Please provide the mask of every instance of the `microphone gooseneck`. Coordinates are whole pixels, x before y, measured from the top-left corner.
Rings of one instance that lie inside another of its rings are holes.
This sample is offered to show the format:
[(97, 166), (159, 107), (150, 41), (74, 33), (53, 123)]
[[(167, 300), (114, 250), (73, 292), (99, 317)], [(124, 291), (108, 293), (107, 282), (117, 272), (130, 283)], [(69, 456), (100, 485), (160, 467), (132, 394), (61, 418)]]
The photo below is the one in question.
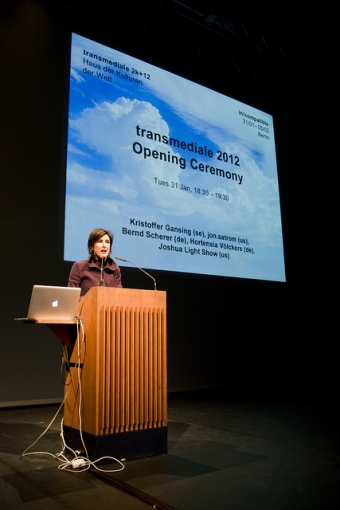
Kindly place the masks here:
[(115, 257), (116, 259), (120, 261), (129, 263), (131, 264), (141, 271), (153, 280), (154, 284), (154, 290), (158, 290), (156, 288), (156, 282), (155, 278), (148, 273), (143, 269), (137, 265), (135, 263), (128, 260), (124, 258), (119, 257)]

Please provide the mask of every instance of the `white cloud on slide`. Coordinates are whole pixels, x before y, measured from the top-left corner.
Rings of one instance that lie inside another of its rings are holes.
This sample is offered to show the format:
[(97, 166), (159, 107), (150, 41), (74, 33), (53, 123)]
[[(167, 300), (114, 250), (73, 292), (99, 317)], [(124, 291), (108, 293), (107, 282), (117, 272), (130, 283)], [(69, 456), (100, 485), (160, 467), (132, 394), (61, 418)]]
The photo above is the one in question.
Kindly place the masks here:
[[(256, 231), (269, 234), (278, 228), (277, 199), (277, 182), (265, 177), (253, 160), (247, 155), (240, 152), (239, 155), (242, 160), (242, 165), (238, 171), (244, 175), (242, 185), (210, 175), (205, 175), (187, 168), (184, 172), (179, 166), (152, 158), (144, 159), (142, 155), (135, 154), (132, 148), (134, 141), (157, 151), (175, 154), (172, 147), (136, 136), (136, 126), (165, 135), (170, 135), (169, 127), (155, 107), (147, 102), (120, 98), (113, 103), (106, 101), (83, 110), (78, 118), (69, 122), (74, 137), (77, 141), (77, 149), (81, 150), (84, 145), (96, 154), (109, 157), (112, 163), (112, 172), (73, 163), (68, 167), (68, 181), (80, 184), (82, 189), (88, 196), (107, 197), (111, 194), (122, 202), (134, 200), (140, 204), (144, 203), (149, 207), (159, 208), (165, 215), (184, 216), (199, 212), (207, 220), (226, 227), (252, 226)], [(209, 185), (210, 191), (228, 192), (231, 198), (228, 205), (212, 197), (203, 201), (202, 197), (155, 184), (155, 177), (162, 181), (182, 183), (185, 177), (195, 179), (196, 185)], [(220, 146), (221, 150), (229, 151), (230, 145)]]

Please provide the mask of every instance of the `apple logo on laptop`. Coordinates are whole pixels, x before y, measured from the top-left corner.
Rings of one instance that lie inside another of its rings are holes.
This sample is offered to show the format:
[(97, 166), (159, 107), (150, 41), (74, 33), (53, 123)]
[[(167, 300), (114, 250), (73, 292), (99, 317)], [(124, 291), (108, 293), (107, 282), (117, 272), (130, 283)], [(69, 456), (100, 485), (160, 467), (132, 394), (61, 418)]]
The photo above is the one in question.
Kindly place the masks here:
[(56, 300), (52, 302), (52, 306), (53, 308), (57, 308), (59, 304), (58, 301), (59, 300)]

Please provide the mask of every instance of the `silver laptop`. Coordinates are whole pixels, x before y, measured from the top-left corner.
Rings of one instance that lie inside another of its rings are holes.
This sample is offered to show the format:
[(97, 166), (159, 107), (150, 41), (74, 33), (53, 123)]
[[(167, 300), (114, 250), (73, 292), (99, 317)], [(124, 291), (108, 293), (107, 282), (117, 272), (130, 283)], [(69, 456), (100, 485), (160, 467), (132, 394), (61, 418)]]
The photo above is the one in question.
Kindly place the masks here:
[(80, 295), (81, 288), (53, 286), (34, 285), (32, 291), (27, 317), (16, 320), (44, 320), (48, 321), (52, 320), (63, 321), (70, 321), (74, 320), (75, 315)]

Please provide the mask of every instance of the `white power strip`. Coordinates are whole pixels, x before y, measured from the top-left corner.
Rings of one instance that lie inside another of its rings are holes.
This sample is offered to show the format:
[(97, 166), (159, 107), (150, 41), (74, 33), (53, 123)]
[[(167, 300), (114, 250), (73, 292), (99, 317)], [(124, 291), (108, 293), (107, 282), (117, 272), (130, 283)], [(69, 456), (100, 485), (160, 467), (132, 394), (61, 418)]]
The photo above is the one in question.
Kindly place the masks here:
[(83, 459), (73, 459), (71, 462), (72, 466), (74, 469), (85, 466), (86, 464), (85, 460)]

